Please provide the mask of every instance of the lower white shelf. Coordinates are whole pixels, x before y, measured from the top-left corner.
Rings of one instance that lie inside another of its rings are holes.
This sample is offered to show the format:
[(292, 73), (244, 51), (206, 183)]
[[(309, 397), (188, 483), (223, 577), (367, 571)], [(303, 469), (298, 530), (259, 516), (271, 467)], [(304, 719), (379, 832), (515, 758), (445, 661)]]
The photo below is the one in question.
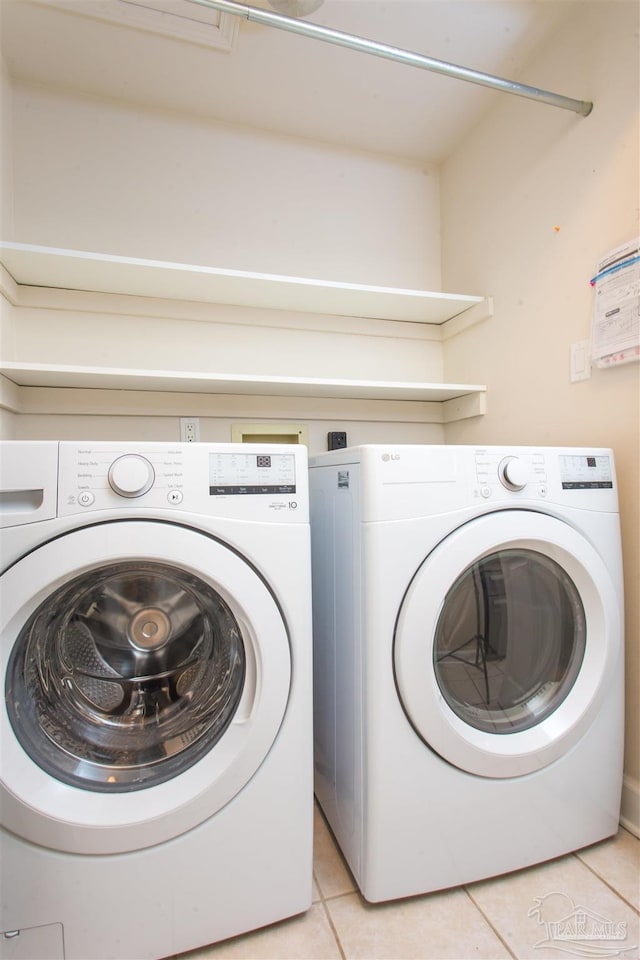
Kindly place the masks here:
[(271, 396), (442, 402), (485, 393), (487, 386), (474, 384), (435, 384), (431, 383), (285, 377), (117, 368), (56, 365), (5, 362), (0, 365), (0, 373), (17, 386), (82, 388)]

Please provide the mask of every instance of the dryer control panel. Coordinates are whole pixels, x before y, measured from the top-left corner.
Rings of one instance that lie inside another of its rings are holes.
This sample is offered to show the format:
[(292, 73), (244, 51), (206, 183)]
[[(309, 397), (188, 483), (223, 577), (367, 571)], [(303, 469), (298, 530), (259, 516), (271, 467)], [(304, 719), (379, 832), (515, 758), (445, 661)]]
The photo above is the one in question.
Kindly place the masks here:
[(283, 522), (308, 522), (307, 450), (303, 445), (282, 445), (181, 443), (174, 444), (142, 443), (64, 443), (59, 444), (58, 512), (61, 516), (107, 509), (130, 510), (176, 510), (200, 515)]
[(612, 450), (568, 448), (517, 448), (487, 447), (476, 448), (474, 456), (478, 495), (483, 499), (492, 500), (519, 494), (523, 497), (593, 509), (617, 509), (617, 501)]
[(540, 486), (547, 484), (547, 471), (544, 453), (535, 451), (521, 451), (514, 452), (487, 448), (475, 451), (476, 476), (482, 492), (492, 484), (498, 481), (508, 490), (516, 491), (524, 489), (529, 483), (534, 483)]
[(423, 516), (436, 516), (467, 509), (486, 511), (516, 506), (526, 509), (544, 510), (574, 508), (591, 511), (615, 513), (619, 510), (613, 450), (605, 448), (445, 445), (383, 445), (369, 444), (321, 454), (310, 459), (311, 470), (333, 470), (337, 495), (345, 496), (359, 490), (363, 521), (413, 519)]
[(575, 454), (561, 454), (559, 457), (561, 484), (563, 490), (608, 489), (613, 489), (613, 481), (612, 458), (606, 454), (579, 455)]

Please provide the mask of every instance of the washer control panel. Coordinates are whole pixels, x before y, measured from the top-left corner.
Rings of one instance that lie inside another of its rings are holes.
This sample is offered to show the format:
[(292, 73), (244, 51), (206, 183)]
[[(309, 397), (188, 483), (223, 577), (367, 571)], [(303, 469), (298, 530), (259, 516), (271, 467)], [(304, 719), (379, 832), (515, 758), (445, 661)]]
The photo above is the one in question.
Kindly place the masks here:
[(129, 443), (117, 444), (103, 443), (87, 444), (62, 442), (59, 446), (58, 515), (66, 515), (108, 509), (130, 510), (137, 509), (177, 509), (199, 514), (274, 520), (305, 519), (308, 515), (307, 472), (307, 447), (295, 445), (274, 445), (183, 443), (175, 444)]
[(150, 490), (155, 480), (155, 471), (153, 466), (147, 458), (136, 454), (124, 454), (113, 462), (110, 467), (108, 473), (109, 484), (115, 492), (124, 497), (133, 498), (141, 496)]
[(212, 452), (209, 457), (210, 495), (218, 495), (235, 494), (245, 496), (266, 496), (273, 492), (287, 494), (296, 494), (295, 457), (291, 454), (270, 454), (265, 452), (248, 454), (233, 452)]

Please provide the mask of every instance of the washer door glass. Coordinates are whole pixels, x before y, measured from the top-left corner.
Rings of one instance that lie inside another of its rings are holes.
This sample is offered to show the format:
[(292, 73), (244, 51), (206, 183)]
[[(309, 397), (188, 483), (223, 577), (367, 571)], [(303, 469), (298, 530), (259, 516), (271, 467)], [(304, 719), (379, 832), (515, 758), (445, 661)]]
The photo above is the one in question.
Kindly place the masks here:
[(586, 631), (585, 613), (576, 586), (557, 562), (541, 553), (523, 549), (507, 549), (490, 554), (468, 567), (455, 582), (446, 597), (436, 626), (433, 659), (438, 685), (447, 703), (458, 716), (477, 729), (498, 733), (511, 733), (529, 728), (551, 714), (564, 699), (576, 680), (584, 655)]
[(406, 715), (422, 740), (445, 760), (463, 770), (483, 777), (512, 777), (534, 772), (559, 758), (584, 735), (596, 716), (612, 681), (622, 648), (621, 603), (605, 564), (590, 542), (567, 523), (534, 511), (512, 510), (487, 514), (463, 524), (438, 544), (418, 568), (405, 594), (396, 623), (394, 642), (394, 666), (397, 690)]
[(43, 601), (19, 634), (9, 662), (6, 681), (7, 709), (16, 737), (34, 761), (58, 780), (93, 790), (123, 791), (141, 789), (178, 775), (208, 751), (224, 733), (241, 699), (245, 670), (245, 655), (240, 627), (223, 598), (205, 581), (177, 568), (154, 562), (130, 562), (105, 566), (75, 578)]
[(288, 628), (275, 594), (255, 567), (232, 546), (199, 530), (159, 520), (114, 520), (75, 529), (41, 544), (0, 575), (0, 667), (6, 697), (0, 706), (0, 735), (3, 757), (0, 775), (0, 818), (4, 827), (34, 844), (75, 853), (111, 854), (152, 846), (187, 832), (219, 811), (253, 779), (274, 746), (288, 707), (292, 675), (292, 655)]

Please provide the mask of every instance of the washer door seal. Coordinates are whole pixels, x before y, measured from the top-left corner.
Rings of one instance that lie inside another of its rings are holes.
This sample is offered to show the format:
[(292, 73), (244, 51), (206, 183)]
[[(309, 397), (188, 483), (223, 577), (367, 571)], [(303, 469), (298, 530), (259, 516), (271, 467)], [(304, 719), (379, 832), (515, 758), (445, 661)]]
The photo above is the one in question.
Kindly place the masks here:
[(505, 511), (479, 517), (461, 526), (437, 546), (418, 569), (406, 593), (397, 620), (394, 641), (394, 668), (398, 692), (405, 712), (420, 737), (444, 759), (463, 770), (485, 777), (513, 777), (533, 772), (557, 760), (585, 733), (597, 712), (622, 649), (621, 615), (616, 592), (604, 563), (591, 544), (569, 525), (549, 516), (527, 511)]
[[(291, 657), (288, 633), (277, 601), (257, 571), (232, 548), (199, 530), (162, 521), (122, 520), (82, 527), (40, 546), (13, 565), (0, 577), (2, 674), (8, 686), (0, 717), (3, 752), (1, 804), (3, 826), (28, 840), (60, 850), (85, 853), (112, 853), (141, 848), (173, 838), (215, 814), (245, 786), (266, 758), (284, 718), (290, 690)], [(41, 674), (49, 695), (62, 698), (59, 725), (37, 733), (15, 735), (22, 710), (33, 711), (27, 683), (17, 693), (13, 686), (21, 664)], [(25, 638), (39, 617), (54, 621), (56, 655), (35, 663)], [(201, 707), (211, 706), (207, 690), (214, 675), (226, 688), (217, 728), (198, 710), (185, 726), (191, 699), (197, 695)], [(102, 610), (108, 598), (115, 606), (110, 622), (120, 627), (108, 632)], [(60, 732), (72, 719), (73, 739), (66, 743)], [(120, 750), (130, 734), (131, 749), (126, 757)], [(90, 741), (106, 736), (107, 749)], [(159, 667), (155, 679), (148, 668), (152, 661)], [(196, 618), (195, 635), (187, 622)], [(60, 689), (50, 690), (54, 675)], [(221, 622), (229, 637), (220, 638)], [(142, 716), (155, 709), (156, 719)]]

